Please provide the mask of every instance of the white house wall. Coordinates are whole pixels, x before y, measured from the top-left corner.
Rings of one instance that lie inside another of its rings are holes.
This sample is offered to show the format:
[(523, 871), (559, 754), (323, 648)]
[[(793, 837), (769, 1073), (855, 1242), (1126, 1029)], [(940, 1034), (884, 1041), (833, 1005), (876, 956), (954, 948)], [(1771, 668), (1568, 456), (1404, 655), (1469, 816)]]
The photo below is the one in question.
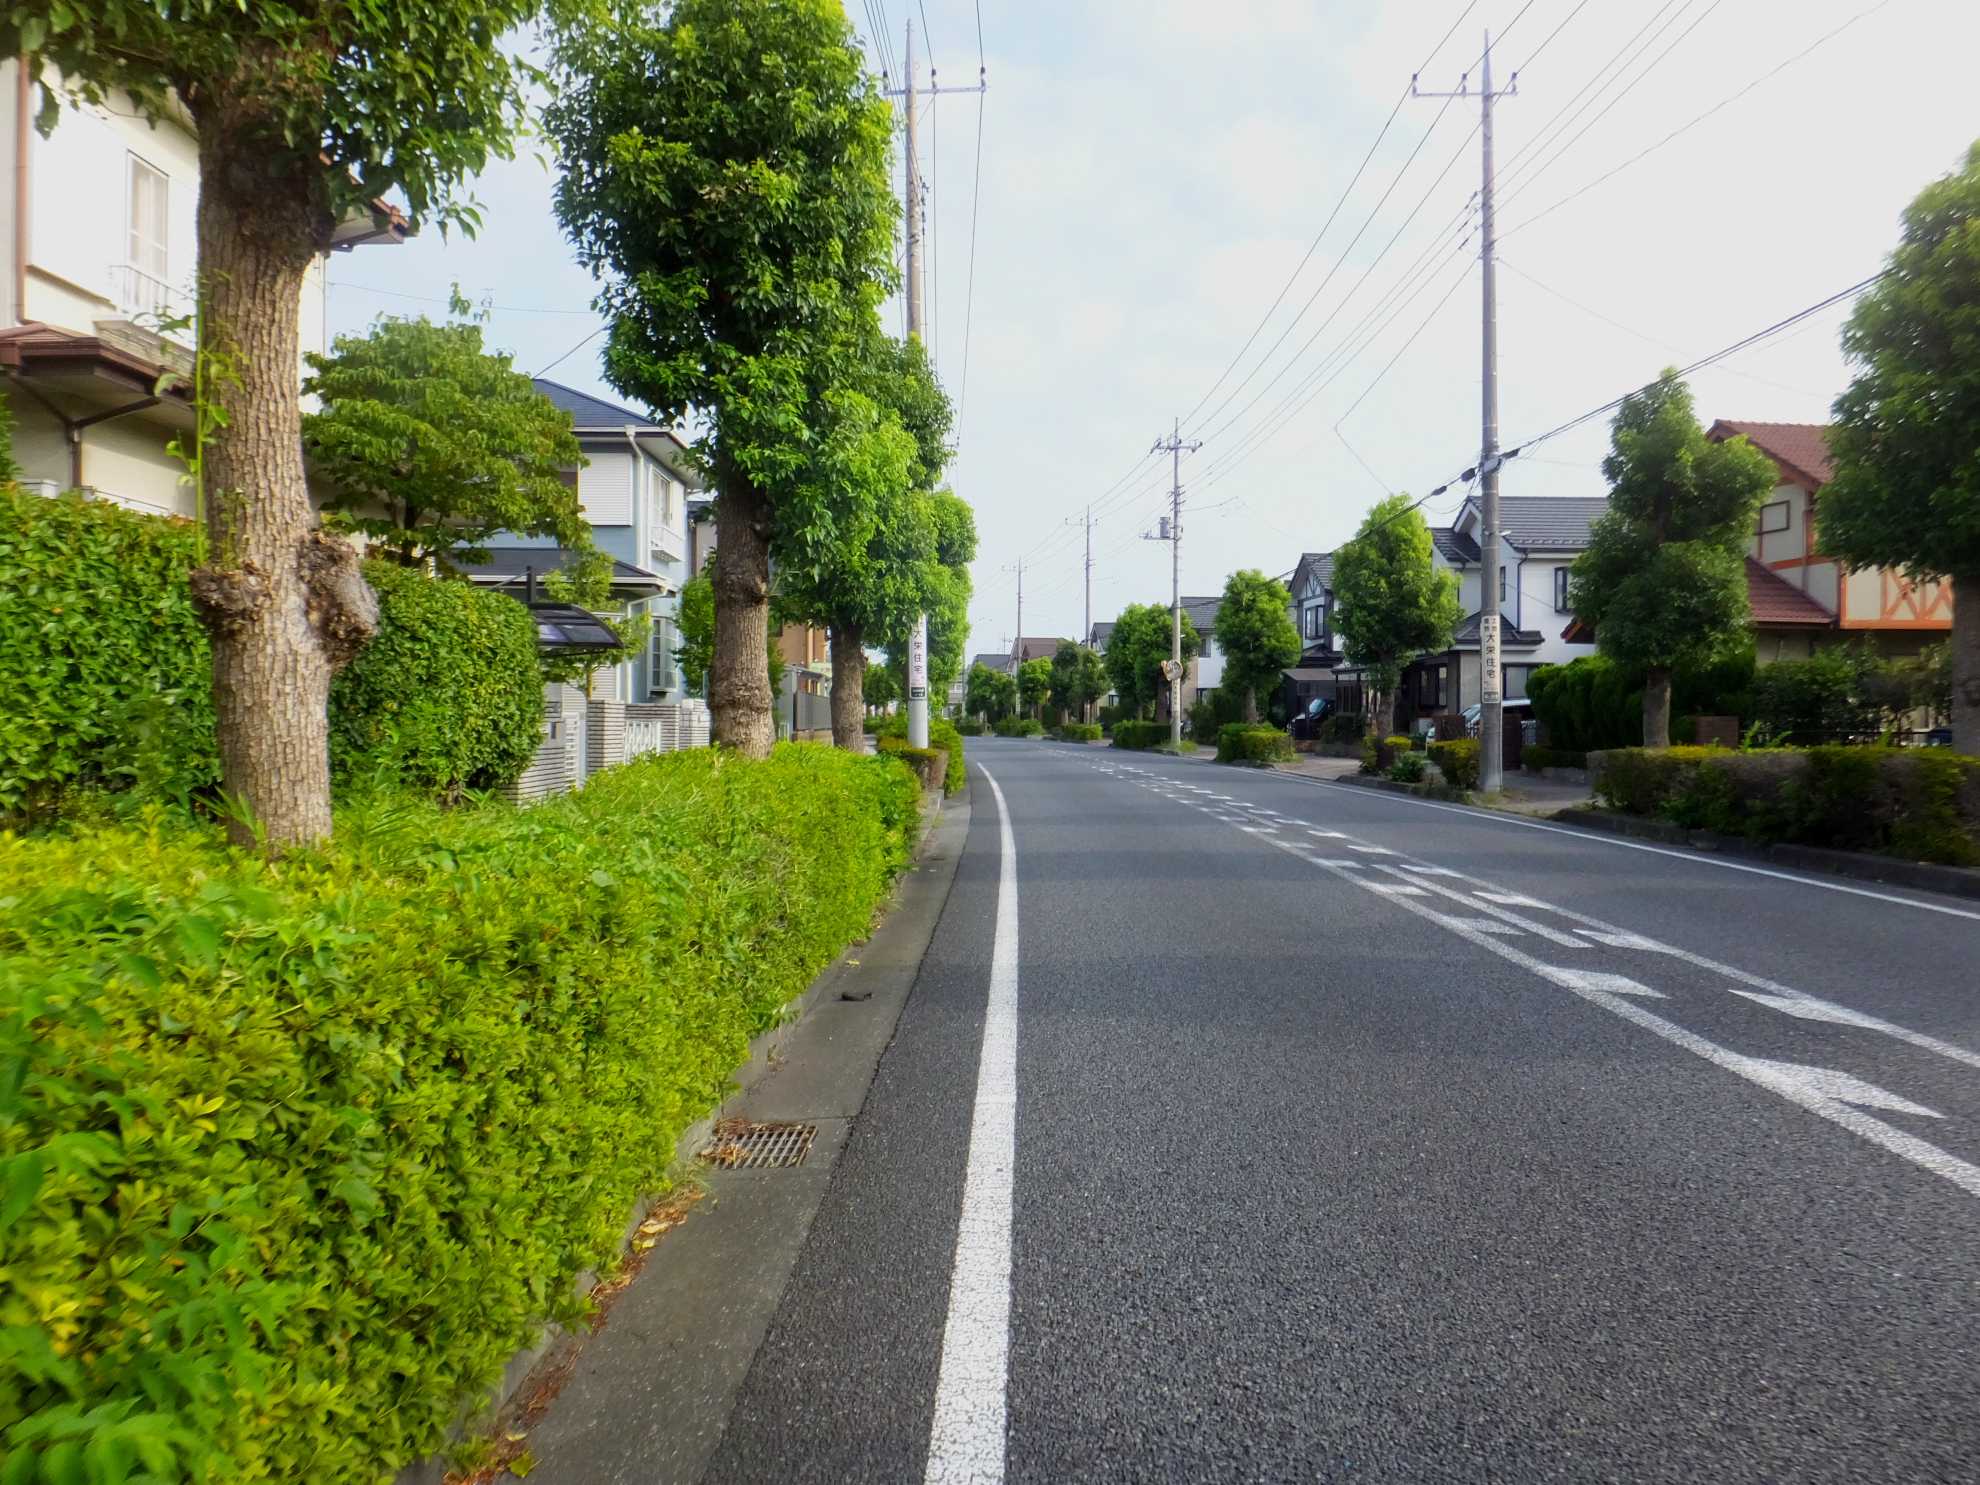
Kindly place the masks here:
[(633, 526), (634, 520), (632, 455), (629, 447), (613, 451), (595, 448), (585, 450), (591, 462), (578, 473), (578, 494), (583, 515), (593, 525)]

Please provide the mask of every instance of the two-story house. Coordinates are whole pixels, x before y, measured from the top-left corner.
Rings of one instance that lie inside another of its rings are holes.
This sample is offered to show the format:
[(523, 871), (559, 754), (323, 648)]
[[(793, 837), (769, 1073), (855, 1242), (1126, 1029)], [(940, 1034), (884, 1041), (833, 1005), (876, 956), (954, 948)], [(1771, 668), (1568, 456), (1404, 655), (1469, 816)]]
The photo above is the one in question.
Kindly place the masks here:
[(1224, 657), (1216, 639), (1216, 622), (1221, 603), (1221, 596), (1185, 596), (1180, 599), (1182, 610), (1188, 617), (1198, 636), (1200, 652), (1188, 662), (1183, 685), (1183, 701), (1186, 709), (1197, 702), (1210, 698), (1222, 684)]
[(1347, 709), (1359, 709), (1359, 699), (1343, 696), (1335, 672), (1343, 659), (1334, 625), (1333, 552), (1304, 552), (1290, 575), (1291, 617), (1301, 639), (1302, 651), (1296, 666), (1285, 674), (1287, 715), (1297, 715), (1315, 698), (1331, 698)]
[[(588, 463), (568, 472), (596, 546), (612, 560), (612, 596), (627, 614), (651, 616), (651, 636), (642, 652), (593, 676), (591, 698), (636, 703), (679, 700), (683, 690), (676, 659), (678, 594), (688, 572), (688, 505), (697, 479), (684, 443), (674, 431), (638, 412), (539, 377), (535, 387), (572, 417), (575, 435)], [(572, 555), (552, 538), (502, 533), (489, 538), (487, 563), (462, 568), (474, 582), (519, 595), (568, 563)]]
[[(197, 145), (188, 116), (168, 117), (153, 126), (121, 95), (95, 106), (65, 107), (55, 128), (45, 139), (32, 126), (38, 77), (17, 59), (0, 60), (0, 156), (11, 178), (12, 221), (0, 235), (0, 385), (14, 420), (14, 454), (26, 482), (50, 493), (76, 487), (157, 514), (192, 515), (194, 503), (182, 463), (167, 450), (174, 437), (193, 424), (189, 398), (199, 182)], [(405, 219), (382, 204), (341, 224), (331, 249), (404, 239)], [(323, 258), (308, 273), (298, 306), (302, 353), (326, 349)]]
[(1748, 587), (1753, 610), (1757, 658), (1763, 663), (1782, 658), (1804, 658), (1821, 646), (1868, 635), (1885, 655), (1908, 655), (1950, 631), (1953, 597), (1950, 585), (1936, 581), (1913, 583), (1895, 568), (1849, 568), (1821, 550), (1816, 517), (1816, 493), (1832, 478), (1833, 468), (1823, 425), (1718, 420), (1706, 433), (1715, 442), (1742, 434), (1775, 464), (1779, 482), (1762, 503), (1748, 548)]

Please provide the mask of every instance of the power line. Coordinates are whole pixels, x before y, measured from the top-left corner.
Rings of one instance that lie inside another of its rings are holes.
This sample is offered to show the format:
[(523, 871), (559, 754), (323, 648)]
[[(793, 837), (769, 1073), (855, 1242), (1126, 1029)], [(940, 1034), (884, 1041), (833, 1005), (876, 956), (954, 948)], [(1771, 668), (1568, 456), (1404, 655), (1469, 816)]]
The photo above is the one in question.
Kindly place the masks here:
[(1677, 139), (1698, 124), (1715, 115), (1866, 18), (1887, 7), (1891, 0), (1879, 1), (1856, 13), (1800, 51), (1782, 61), (1744, 86), (1629, 158), (1621, 162), (1554, 203), (1510, 228), (1503, 235), (1509, 235), (1537, 222)]
[(982, 180), (982, 149), (985, 90), (979, 90), (974, 173), (972, 190), (963, 351), (957, 403), (957, 427), (961, 427), (966, 400), (973, 319), (973, 296), (978, 220)]
[(610, 328), (610, 324), (602, 324), (595, 329), (583, 339), (533, 375), (540, 378), (605, 333)]
[(1515, 76), (1522, 70), (1530, 69), (1533, 64), (1566, 25), (1574, 19), (1587, 4), (1588, 0), (1579, 1), (1563, 20), (1559, 22), (1537, 48), (1528, 56), (1523, 68), (1515, 70)]
[[(453, 299), (393, 290), (362, 284), (334, 280), (329, 283), (330, 288), (340, 290), (346, 289), (369, 294), (424, 303), (452, 305)], [(595, 310), (532, 306), (504, 305), (485, 303), (476, 307), (496, 312), (574, 316), (589, 316), (595, 314)]]

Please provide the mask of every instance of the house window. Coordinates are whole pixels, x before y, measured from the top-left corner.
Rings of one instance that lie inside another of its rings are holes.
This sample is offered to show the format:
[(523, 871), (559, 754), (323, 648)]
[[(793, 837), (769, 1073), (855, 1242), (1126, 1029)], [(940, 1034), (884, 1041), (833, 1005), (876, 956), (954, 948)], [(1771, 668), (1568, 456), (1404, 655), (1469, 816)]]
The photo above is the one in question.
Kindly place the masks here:
[(1507, 566), (1501, 565), (1498, 571), (1498, 600), (1501, 605), (1505, 603), (1507, 595)]
[(1554, 568), (1553, 579), (1553, 605), (1556, 613), (1570, 613), (1569, 594), (1570, 570), (1566, 565)]
[(1758, 530), (1761, 535), (1788, 531), (1790, 523), (1790, 504), (1785, 500), (1764, 505), (1760, 508)]
[(1305, 610), (1305, 639), (1317, 639), (1319, 635), (1319, 625), (1320, 611), (1318, 606), (1308, 606)]
[(673, 622), (668, 618), (656, 616), (653, 621), (650, 638), (648, 687), (651, 692), (671, 691), (678, 686), (674, 652), (676, 645)]
[(168, 309), (169, 277), (169, 183), (166, 175), (135, 154), (129, 155), (127, 251), (122, 298), (126, 309), (161, 315)]

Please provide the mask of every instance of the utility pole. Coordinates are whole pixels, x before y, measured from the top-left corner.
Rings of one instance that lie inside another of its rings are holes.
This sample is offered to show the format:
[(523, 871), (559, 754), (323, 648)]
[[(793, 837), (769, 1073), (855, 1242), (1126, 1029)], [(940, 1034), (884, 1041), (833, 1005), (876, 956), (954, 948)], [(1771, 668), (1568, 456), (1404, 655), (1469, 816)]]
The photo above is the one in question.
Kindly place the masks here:
[[(1482, 382), (1480, 478), (1483, 533), (1481, 542), (1480, 605), (1481, 713), (1479, 727), (1479, 786), (1484, 793), (1498, 791), (1503, 785), (1503, 727), (1500, 599), (1498, 577), (1500, 562), (1500, 472), (1497, 349), (1493, 117), (1496, 99), (1517, 95), (1517, 73), (1512, 74), (1504, 91), (1494, 93), (1492, 81), (1490, 32), (1486, 33), (1482, 57), (1481, 122), (1482, 164), (1481, 209), (1482, 325)], [(1462, 76), (1456, 93), (1422, 93), (1412, 76), (1412, 95), (1433, 98), (1469, 98), (1468, 76)]]
[(1092, 533), (1093, 527), (1092, 508), (1090, 503), (1086, 508), (1083, 524), (1085, 531), (1085, 558), (1084, 562), (1085, 584), (1085, 628), (1080, 641), (1082, 645), (1090, 645), (1092, 636), (1091, 593), (1093, 565), (1092, 548)]
[(1012, 674), (1015, 674), (1023, 659), (1022, 591), (1023, 571), (1023, 560), (1021, 556), (1016, 563), (1017, 633), (1013, 646)]
[[(924, 342), (921, 246), (925, 223), (925, 206), (917, 151), (918, 129), (916, 74), (912, 17), (906, 22), (903, 87), (888, 93), (904, 99), (905, 162), (906, 166), (904, 288), (909, 335)], [(910, 747), (927, 748), (928, 742), (927, 616), (919, 614), (910, 638), (908, 688), (908, 726)], [(987, 81), (981, 73), (976, 88), (941, 88), (931, 64), (930, 97), (945, 92), (979, 92), (987, 89)]]
[(1150, 452), (1169, 452), (1172, 457), (1172, 510), (1167, 522), (1167, 537), (1172, 547), (1172, 650), (1169, 669), (1170, 730), (1172, 747), (1180, 752), (1181, 732), (1181, 711), (1180, 707), (1182, 664), (1180, 649), (1181, 618), (1180, 599), (1180, 541), (1182, 528), (1180, 516), (1183, 492), (1180, 480), (1180, 454), (1185, 451), (1193, 452), (1201, 448), (1201, 441), (1182, 441), (1177, 418), (1169, 438), (1156, 440)]

